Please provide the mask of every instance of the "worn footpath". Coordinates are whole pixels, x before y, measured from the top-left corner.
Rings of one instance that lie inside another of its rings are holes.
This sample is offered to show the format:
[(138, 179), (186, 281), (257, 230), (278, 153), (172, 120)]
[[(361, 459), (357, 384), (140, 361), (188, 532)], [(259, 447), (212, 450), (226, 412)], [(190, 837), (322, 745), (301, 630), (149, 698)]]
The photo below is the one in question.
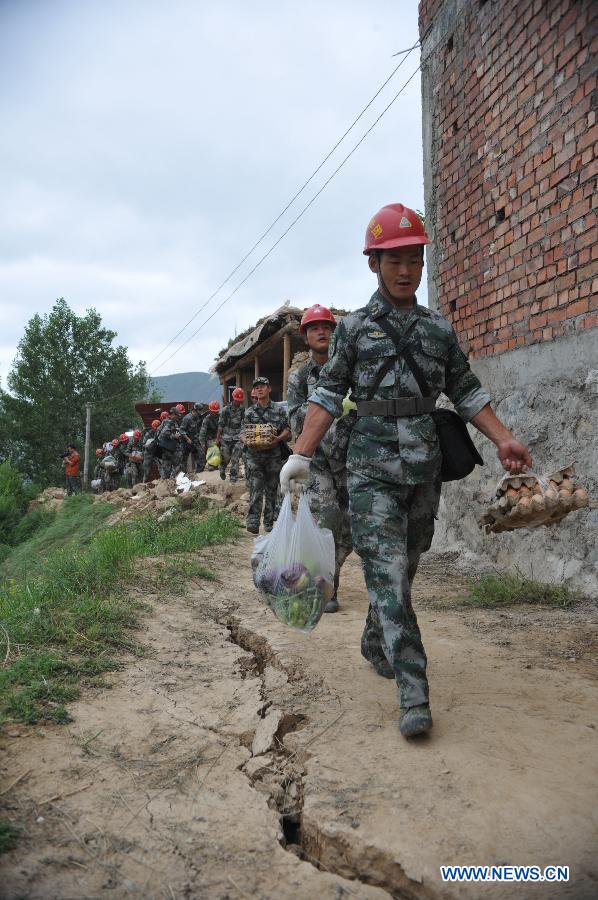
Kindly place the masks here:
[[(406, 741), (399, 736), (396, 686), (378, 677), (358, 652), (367, 601), (358, 559), (352, 555), (343, 570), (340, 595), (342, 612), (325, 618), (310, 637), (287, 630), (257, 600), (249, 569), (250, 538), (244, 536), (238, 544), (201, 554), (220, 582), (193, 581), (187, 595), (156, 593), (146, 565), (138, 587), (151, 605), (140, 638), (149, 651), (110, 677), (111, 688), (91, 692), (69, 708), (75, 720), (67, 728), (12, 726), (1, 736), (3, 813), (25, 830), (17, 849), (0, 857), (2, 898), (328, 898), (595, 897), (598, 889), (596, 788), (598, 763), (597, 615), (590, 610), (485, 612), (447, 608), (444, 599), (462, 588), (447, 556), (429, 560), (418, 577), (416, 601), (429, 660), (435, 726), (431, 736)], [(441, 864), (569, 865), (569, 884), (443, 884), (438, 873)]]

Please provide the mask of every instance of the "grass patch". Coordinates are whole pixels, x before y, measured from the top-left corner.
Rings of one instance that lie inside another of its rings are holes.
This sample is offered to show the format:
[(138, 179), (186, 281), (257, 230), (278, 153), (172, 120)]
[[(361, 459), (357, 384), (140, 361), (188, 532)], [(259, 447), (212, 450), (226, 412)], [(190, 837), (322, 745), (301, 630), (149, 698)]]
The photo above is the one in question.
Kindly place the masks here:
[[(196, 551), (204, 547), (229, 541), (237, 535), (240, 523), (227, 513), (219, 511), (198, 517), (176, 514), (162, 523), (148, 515), (97, 532), (82, 549), (70, 547), (65, 531), (63, 546), (50, 552), (44, 562), (43, 571), (33, 577), (5, 578), (0, 591), (0, 660), (8, 652), (7, 664), (0, 671), (0, 719), (16, 719), (29, 723), (43, 721), (68, 722), (67, 702), (78, 696), (81, 682), (93, 683), (101, 673), (117, 668), (119, 664), (114, 654), (124, 649), (137, 650), (130, 631), (137, 625), (142, 607), (122, 587), (134, 580), (134, 561), (140, 557)], [(179, 580), (182, 572), (204, 577), (212, 576), (197, 561), (174, 559), (166, 563)], [(29, 543), (37, 544), (37, 535)]]
[(0, 819), (0, 854), (10, 851), (16, 847), (20, 834), (20, 830), (6, 819)]
[(43, 569), (50, 554), (59, 549), (68, 547), (78, 549), (87, 545), (102, 526), (107, 518), (114, 513), (114, 507), (111, 503), (98, 502), (94, 503), (88, 494), (79, 494), (74, 496), (65, 498), (58, 512), (41, 507), (28, 514), (22, 519), (17, 527), (22, 533), (21, 538), (25, 541), (12, 548), (0, 566), (0, 580), (4, 577), (33, 577)]
[(537, 605), (564, 608), (569, 606), (580, 599), (580, 594), (563, 584), (548, 584), (516, 574), (502, 573), (484, 575), (469, 581), (469, 592), (463, 600), (463, 604), (481, 607), (500, 607), (521, 604)]

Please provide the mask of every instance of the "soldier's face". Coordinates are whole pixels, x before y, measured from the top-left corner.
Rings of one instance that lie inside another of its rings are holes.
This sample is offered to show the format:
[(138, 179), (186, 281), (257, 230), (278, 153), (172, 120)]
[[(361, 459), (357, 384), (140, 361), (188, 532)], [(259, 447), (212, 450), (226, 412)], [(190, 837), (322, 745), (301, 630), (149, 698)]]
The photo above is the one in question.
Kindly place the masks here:
[(317, 322), (306, 327), (306, 340), (310, 349), (318, 353), (327, 353), (332, 332), (332, 326), (324, 322)]
[(392, 299), (399, 301), (411, 301), (421, 281), (423, 269), (423, 260), (420, 246), (388, 249), (381, 252), (379, 262), (375, 255), (370, 255), (369, 260), (370, 269), (374, 272), (379, 272)]
[(260, 400), (268, 399), (271, 389), (269, 385), (260, 384), (255, 387), (256, 396), (259, 403)]

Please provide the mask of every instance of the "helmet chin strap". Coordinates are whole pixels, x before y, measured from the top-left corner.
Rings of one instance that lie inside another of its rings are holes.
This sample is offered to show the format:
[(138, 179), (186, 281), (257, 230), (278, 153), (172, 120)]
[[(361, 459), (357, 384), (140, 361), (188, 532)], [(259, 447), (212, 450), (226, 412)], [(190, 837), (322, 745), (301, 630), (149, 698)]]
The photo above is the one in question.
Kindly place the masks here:
[(385, 298), (391, 302), (392, 302), (392, 298), (389, 292), (381, 273), (381, 251), (376, 249), (375, 254), (377, 262), (377, 274), (378, 286)]

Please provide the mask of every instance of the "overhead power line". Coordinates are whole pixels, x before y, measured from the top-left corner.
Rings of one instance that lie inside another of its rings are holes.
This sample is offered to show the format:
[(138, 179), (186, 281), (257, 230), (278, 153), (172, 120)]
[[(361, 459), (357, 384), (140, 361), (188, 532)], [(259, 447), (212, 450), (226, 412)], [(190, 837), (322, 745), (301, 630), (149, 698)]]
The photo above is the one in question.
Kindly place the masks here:
[(250, 249), (229, 273), (216, 289), (169, 341), (158, 354), (147, 363), (149, 367), (166, 352), (166, 351), (220, 292), (268, 235), (307, 187), (364, 115), (397, 72), (415, 48), (419, 45), (419, 40), (411, 47), (392, 55), (397, 56), (402, 54), (402, 59), (393, 70), (353, 121), (323, 159), (276, 217), (259, 237)]
[(185, 341), (178, 346), (171, 355), (158, 366), (156, 371), (163, 367), (168, 362), (201, 331), (204, 327), (250, 278), (303, 216), (332, 180), (338, 173), (400, 96), (419, 70), (418, 66), (368, 129), (364, 133), (360, 139), (294, 219), (233, 290)]

